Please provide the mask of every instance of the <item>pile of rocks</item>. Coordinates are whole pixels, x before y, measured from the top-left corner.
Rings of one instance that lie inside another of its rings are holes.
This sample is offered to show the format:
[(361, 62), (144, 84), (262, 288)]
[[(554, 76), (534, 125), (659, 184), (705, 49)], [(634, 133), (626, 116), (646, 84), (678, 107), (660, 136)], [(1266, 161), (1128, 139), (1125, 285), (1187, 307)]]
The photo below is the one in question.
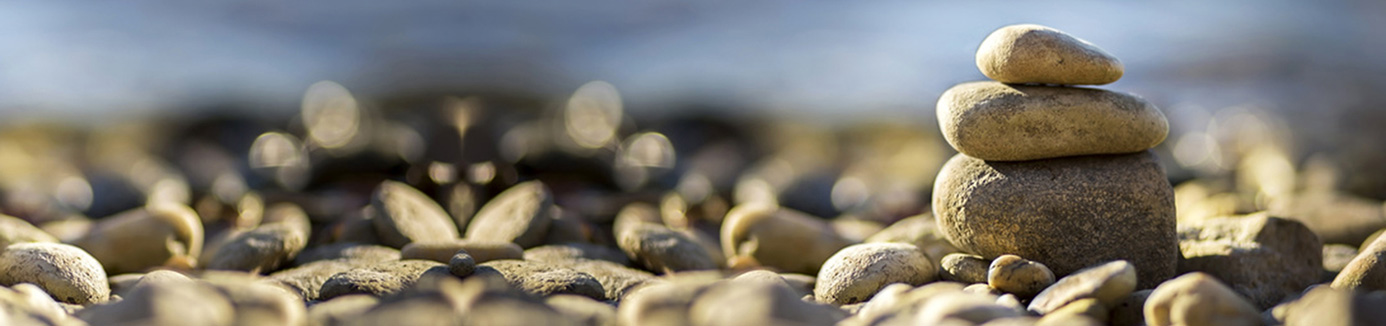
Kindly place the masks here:
[(1115, 58), (1091, 44), (1054, 29), (1036, 25), (1015, 25), (1001, 28), (986, 38), (977, 53), (977, 65), (985, 75), (997, 81), (964, 83), (944, 92), (937, 105), (938, 122), (946, 140), (959, 152), (943, 168), (934, 186), (933, 209), (942, 232), (960, 249), (992, 258), (1011, 253), (1047, 264), (1059, 277), (1105, 261), (1126, 260), (1135, 265), (1142, 288), (1150, 288), (1175, 275), (1178, 252), (1172, 189), (1151, 148), (1163, 141), (1169, 129), (1165, 117), (1155, 106), (1133, 94), (1071, 86), (1114, 83), (1123, 73), (1123, 65)]

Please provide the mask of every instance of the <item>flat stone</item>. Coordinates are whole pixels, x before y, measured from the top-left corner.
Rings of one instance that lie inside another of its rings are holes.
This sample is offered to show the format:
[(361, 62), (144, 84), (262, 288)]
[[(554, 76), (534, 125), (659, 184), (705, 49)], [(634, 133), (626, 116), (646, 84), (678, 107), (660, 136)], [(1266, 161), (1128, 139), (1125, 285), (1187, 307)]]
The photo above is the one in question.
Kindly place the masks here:
[(237, 234), (208, 257), (207, 269), (247, 271), (253, 273), (269, 272), (274, 271), (292, 261), (306, 246), (308, 239), (308, 231), (286, 224), (271, 224), (257, 227), (249, 231)]
[(976, 64), (986, 77), (1005, 83), (1033, 83), (1075, 85), (1099, 85), (1115, 82), (1123, 76), (1124, 66), (1117, 58), (1088, 42), (1052, 28), (1033, 24), (1017, 24), (1003, 27), (993, 32), (983, 41), (976, 54)]
[(527, 260), (552, 262), (579, 259), (602, 260), (624, 265), (632, 264), (630, 260), (625, 253), (618, 249), (591, 243), (563, 243), (536, 247), (523, 251), (523, 259)]
[(510, 259), (522, 259), (524, 255), (524, 249), (514, 243), (502, 241), (463, 239), (455, 239), (446, 241), (415, 242), (404, 247), (401, 251), (401, 259), (418, 259), (431, 260), (446, 263), (459, 251), (465, 251), (475, 259), (478, 263), (482, 263), (495, 260)]
[(376, 263), (344, 271), (333, 275), (324, 281), (319, 292), (319, 300), (329, 300), (338, 296), (353, 294), (364, 294), (382, 296), (398, 293), (418, 281), (419, 277), (429, 270), (438, 267), (447, 267), (437, 262), (421, 260), (405, 260), (401, 261)]
[(846, 247), (827, 260), (817, 277), (817, 283), (814, 290), (814, 296), (818, 301), (835, 304), (849, 304), (869, 300), (878, 290), (891, 283), (903, 283), (917, 286), (935, 280), (937, 276), (937, 271), (931, 260), (913, 245), (896, 243), (867, 243)]
[(395, 248), (401, 248), (410, 243), (420, 241), (441, 241), (459, 238), (458, 228), (446, 211), (428, 196), (406, 184), (394, 181), (383, 181), (373, 194), (371, 204), (371, 220), (375, 228), (376, 236), (386, 245)]
[(730, 266), (737, 266), (731, 262), (769, 267), (780, 271), (816, 275), (825, 261), (850, 243), (837, 234), (826, 221), (790, 209), (759, 203), (749, 203), (734, 207), (727, 214), (721, 229), (722, 248)]
[(1154, 155), (1148, 152), (1123, 155), (1088, 156), (1021, 162), (988, 162), (958, 154), (945, 165), (934, 186), (933, 208), (941, 230), (957, 248), (986, 257), (1013, 254), (1043, 263), (1060, 278), (1079, 269), (1115, 260), (1127, 260), (1139, 271), (1141, 288), (1149, 288), (1175, 275), (1177, 261), (1179, 257), (1172, 189)]
[(1087, 298), (1095, 298), (1105, 306), (1114, 306), (1123, 300), (1136, 289), (1137, 272), (1134, 266), (1125, 261), (1113, 261), (1076, 272), (1061, 279), (1040, 293), (1033, 299), (1028, 307), (1029, 311), (1041, 314), (1046, 314), (1072, 302)]
[(1152, 148), (1167, 138), (1168, 121), (1157, 107), (1136, 95), (1120, 92), (1088, 88), (1030, 86), (1010, 85), (997, 82), (971, 82), (957, 85), (944, 92), (939, 99), (936, 110), (941, 132), (949, 144), (963, 154), (989, 161), (1022, 161), (1084, 155), (1135, 153)]
[(1044, 324), (1064, 325), (1061, 323), (1055, 323), (1054, 320), (1059, 320), (1071, 318), (1071, 316), (1080, 316), (1090, 318), (1105, 325), (1109, 318), (1109, 310), (1095, 298), (1085, 298), (1067, 304), (1043, 316), (1037, 323)]
[(528, 293), (543, 296), (558, 294), (572, 294), (585, 296), (600, 300), (606, 300), (606, 293), (600, 281), (592, 275), (554, 264), (516, 260), (498, 260), (485, 263), (481, 265), (492, 268), (501, 273), (510, 284)]
[(697, 240), (679, 232), (670, 229), (664, 226), (651, 223), (646, 223), (625, 228), (617, 234), (617, 244), (626, 255), (639, 265), (648, 270), (667, 273), (696, 270), (710, 270), (717, 269), (717, 264)]
[(1031, 298), (1055, 282), (1055, 276), (1045, 265), (1013, 255), (1003, 255), (992, 261), (987, 271), (987, 283), (990, 287), (1005, 293), (1010, 293), (1022, 298)]
[(1210, 275), (1197, 272), (1186, 274), (1161, 284), (1151, 293), (1144, 306), (1144, 313), (1146, 324), (1152, 326), (1188, 325), (1192, 326), (1233, 325), (1261, 325), (1262, 321), (1259, 311), (1243, 297)]
[(76, 304), (101, 303), (107, 301), (111, 291), (107, 282), (106, 273), (99, 262), (89, 254), (76, 247), (64, 244), (39, 242), (12, 244), (6, 247), (0, 255), (0, 285), (11, 286), (21, 283), (30, 283), (38, 286), (58, 301)]
[(1203, 272), (1223, 282), (1238, 293), (1249, 298), (1258, 309), (1268, 308), (1280, 302), (1282, 298), (1298, 293), (1308, 286), (1319, 282), (1323, 269), (1322, 244), (1312, 231), (1299, 222), (1260, 213), (1246, 216), (1215, 218), (1190, 222), (1180, 225), (1180, 247), (1184, 259), (1179, 261), (1179, 273)]
[(475, 240), (498, 241), (512, 242), (524, 248), (536, 247), (544, 243), (549, 227), (552, 222), (553, 199), (547, 187), (541, 181), (530, 181), (515, 185), (497, 195), (478, 210), (471, 220), (465, 238)]
[(970, 284), (987, 282), (988, 269), (992, 261), (980, 256), (962, 253), (952, 253), (941, 258), (939, 275), (941, 279), (945, 280)]

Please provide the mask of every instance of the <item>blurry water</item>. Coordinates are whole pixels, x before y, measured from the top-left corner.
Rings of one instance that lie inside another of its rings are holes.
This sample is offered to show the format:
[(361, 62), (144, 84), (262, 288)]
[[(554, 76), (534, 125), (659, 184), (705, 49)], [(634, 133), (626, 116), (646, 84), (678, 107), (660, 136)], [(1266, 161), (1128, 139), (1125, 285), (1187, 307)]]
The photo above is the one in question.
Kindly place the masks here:
[(86, 1), (0, 2), (0, 114), (7, 118), (49, 116), (89, 119), (185, 110), (211, 103), (229, 103), (267, 112), (292, 112), (309, 84), (323, 79), (337, 80), (356, 93), (368, 96), (420, 90), (467, 90), (517, 92), (561, 98), (588, 80), (606, 80), (618, 88), (632, 112), (659, 112), (689, 102), (829, 118), (896, 115), (931, 120), (935, 97), (954, 83), (983, 78), (972, 63), (975, 48), (990, 31), (1002, 25), (1026, 22), (1050, 25), (1092, 41), (1122, 59), (1129, 69), (1123, 81), (1103, 87), (1140, 93), (1166, 108), (1176, 126), (1194, 124), (1218, 107), (1258, 103), (1276, 110), (1333, 111), (1320, 97), (1373, 98), (1371, 87), (1386, 75), (1386, 6), (1370, 1), (1207, 1), (1135, 2), (1071, 1), (1017, 2), (1004, 1), (960, 2), (882, 1), (826, 3), (779, 1), (738, 2), (614, 1), (348, 1), (344, 2), (221, 1)]

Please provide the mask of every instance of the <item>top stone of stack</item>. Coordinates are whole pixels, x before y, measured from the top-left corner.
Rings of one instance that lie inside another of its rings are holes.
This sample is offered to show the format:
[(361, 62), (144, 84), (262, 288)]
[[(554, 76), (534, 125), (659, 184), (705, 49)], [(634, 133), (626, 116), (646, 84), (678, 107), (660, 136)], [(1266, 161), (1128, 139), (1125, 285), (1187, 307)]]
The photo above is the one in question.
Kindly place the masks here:
[(1018, 84), (1103, 85), (1115, 82), (1123, 76), (1124, 66), (1118, 59), (1088, 42), (1052, 28), (1030, 24), (1004, 26), (991, 34), (982, 43), (976, 55), (976, 65), (989, 78), (1003, 83)]

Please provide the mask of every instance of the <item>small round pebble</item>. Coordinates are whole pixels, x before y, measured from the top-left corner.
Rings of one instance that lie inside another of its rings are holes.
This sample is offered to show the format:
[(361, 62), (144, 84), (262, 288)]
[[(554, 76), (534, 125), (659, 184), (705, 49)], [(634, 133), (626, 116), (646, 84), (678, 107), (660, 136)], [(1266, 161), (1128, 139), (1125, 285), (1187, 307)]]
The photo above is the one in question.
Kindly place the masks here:
[(54, 243), (33, 242), (14, 244), (4, 248), (0, 256), (0, 285), (10, 286), (21, 283), (31, 283), (39, 286), (58, 301), (75, 304), (101, 303), (106, 301), (110, 295), (110, 289), (105, 271), (99, 262), (85, 251), (70, 245)]
[(448, 268), (450, 273), (458, 277), (463, 277), (470, 276), (476, 269), (477, 263), (470, 254), (464, 251), (459, 251), (448, 261)]
[(1023, 298), (1031, 298), (1055, 282), (1055, 276), (1047, 267), (1040, 263), (1022, 258), (1015, 255), (1003, 255), (992, 261), (987, 274), (987, 282), (991, 287), (1006, 293), (1011, 293)]
[(913, 285), (921, 285), (937, 279), (937, 271), (931, 260), (914, 245), (897, 243), (867, 243), (846, 247), (828, 259), (818, 274), (814, 295), (818, 301), (835, 304), (850, 304), (868, 300), (881, 288), (892, 283), (903, 283)]

